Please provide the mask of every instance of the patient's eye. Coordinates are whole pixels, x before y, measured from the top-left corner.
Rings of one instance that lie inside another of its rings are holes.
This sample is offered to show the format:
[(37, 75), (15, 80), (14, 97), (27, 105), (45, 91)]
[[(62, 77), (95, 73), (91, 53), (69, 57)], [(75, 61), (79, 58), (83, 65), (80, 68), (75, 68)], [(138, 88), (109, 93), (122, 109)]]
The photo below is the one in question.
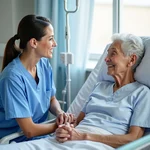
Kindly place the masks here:
[(113, 52), (108, 52), (107, 55), (109, 57), (115, 56), (115, 53)]
[(117, 53), (116, 49), (112, 48), (108, 50), (107, 53), (107, 57), (112, 57), (116, 55)]
[(117, 53), (114, 52), (113, 51), (111, 55), (113, 56)]

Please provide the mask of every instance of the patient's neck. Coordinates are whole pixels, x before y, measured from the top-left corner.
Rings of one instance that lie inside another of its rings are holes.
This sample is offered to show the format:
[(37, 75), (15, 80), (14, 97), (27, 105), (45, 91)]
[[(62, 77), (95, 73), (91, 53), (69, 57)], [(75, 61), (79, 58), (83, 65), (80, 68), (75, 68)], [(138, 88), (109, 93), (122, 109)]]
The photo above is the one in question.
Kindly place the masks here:
[(134, 76), (134, 72), (126, 72), (128, 73), (123, 74), (125, 75), (121, 74), (114, 76), (115, 82), (113, 89), (114, 92), (120, 88), (130, 83), (135, 82)]

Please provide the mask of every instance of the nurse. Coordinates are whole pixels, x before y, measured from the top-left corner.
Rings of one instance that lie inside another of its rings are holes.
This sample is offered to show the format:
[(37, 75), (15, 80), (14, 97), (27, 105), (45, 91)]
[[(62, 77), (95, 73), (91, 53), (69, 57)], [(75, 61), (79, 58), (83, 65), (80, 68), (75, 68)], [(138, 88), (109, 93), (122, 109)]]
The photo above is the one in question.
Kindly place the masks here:
[[(18, 27), (17, 34), (9, 40), (6, 46), (4, 55), (2, 68), (2, 72), (0, 76), (0, 138), (15, 132), (22, 130), (26, 135), (14, 140), (18, 142), (39, 138), (44, 135), (44, 136), (54, 132), (58, 125), (67, 122), (72, 122), (74, 118), (72, 114), (67, 114), (63, 112), (55, 96), (56, 91), (53, 79), (52, 68), (49, 62), (49, 58), (52, 58), (53, 54), (53, 50), (57, 45), (54, 38), (54, 31), (53, 27), (51, 23), (48, 19), (41, 16), (27, 15), (20, 22)], [(57, 116), (56, 123), (46, 124), (39, 124), (47, 120), (48, 114), (49, 111)], [(15, 42), (17, 40), (19, 40), (19, 48), (16, 47)]]

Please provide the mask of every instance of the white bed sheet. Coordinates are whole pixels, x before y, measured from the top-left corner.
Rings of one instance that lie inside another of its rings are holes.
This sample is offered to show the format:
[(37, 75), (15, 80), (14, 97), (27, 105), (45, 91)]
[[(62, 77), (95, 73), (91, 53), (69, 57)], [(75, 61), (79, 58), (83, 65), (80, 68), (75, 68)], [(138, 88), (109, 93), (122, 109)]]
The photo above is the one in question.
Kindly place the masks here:
[(115, 149), (111, 147), (102, 143), (94, 142), (86, 140), (80, 141), (69, 141), (62, 143), (57, 142), (54, 137), (50, 137), (48, 138), (37, 140), (27, 142), (17, 143), (10, 144), (4, 145), (0, 145), (0, 150), (79, 150), (77, 149), (82, 150), (113, 150)]
[[(41, 139), (32, 141), (17, 143), (10, 144), (4, 145), (0, 145), (0, 150), (79, 150), (77, 149), (82, 150), (113, 150), (115, 149), (105, 144), (97, 142), (94, 142), (86, 140), (78, 141), (80, 140), (72, 141), (68, 141), (63, 143), (59, 143), (55, 138), (55, 135), (52, 136), (44, 139)], [(93, 133), (97, 134), (110, 135), (111, 133), (107, 131), (96, 127), (79, 125), (79, 126), (76, 127), (76, 130), (80, 130), (80, 132)]]

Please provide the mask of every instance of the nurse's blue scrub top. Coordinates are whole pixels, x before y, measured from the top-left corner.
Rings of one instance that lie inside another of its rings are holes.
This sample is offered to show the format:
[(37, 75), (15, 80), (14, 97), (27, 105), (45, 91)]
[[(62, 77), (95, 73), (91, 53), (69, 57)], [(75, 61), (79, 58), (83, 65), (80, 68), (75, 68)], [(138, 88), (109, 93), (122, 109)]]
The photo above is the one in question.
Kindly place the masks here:
[[(50, 101), (51, 97), (55, 95), (56, 90), (54, 85), (52, 73), (52, 69), (50, 65), (49, 60), (45, 58), (41, 58), (39, 62), (38, 62), (36, 66), (37, 68), (37, 73), (39, 80), (38, 85), (35, 80), (32, 76), (25, 68), (21, 62), (19, 56), (13, 60), (3, 71), (0, 76), (0, 138), (15, 132), (20, 131), (20, 129), (15, 119), (13, 118), (26, 118), (31, 117), (34, 123), (40, 123), (46, 120), (48, 115), (48, 111), (50, 106)], [(23, 140), (27, 140), (25, 139), (20, 139)]]

